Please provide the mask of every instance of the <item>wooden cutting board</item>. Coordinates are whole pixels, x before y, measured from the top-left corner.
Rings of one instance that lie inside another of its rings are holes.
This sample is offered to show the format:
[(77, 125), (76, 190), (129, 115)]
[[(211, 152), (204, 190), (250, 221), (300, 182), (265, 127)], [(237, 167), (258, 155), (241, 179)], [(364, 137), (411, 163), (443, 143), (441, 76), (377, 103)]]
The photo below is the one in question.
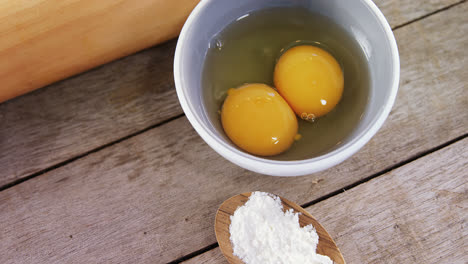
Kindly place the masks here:
[(1, 102), (102, 64), (127, 55), (177, 36), (186, 18), (199, 0), (12, 0), (0, 0), (0, 102)]

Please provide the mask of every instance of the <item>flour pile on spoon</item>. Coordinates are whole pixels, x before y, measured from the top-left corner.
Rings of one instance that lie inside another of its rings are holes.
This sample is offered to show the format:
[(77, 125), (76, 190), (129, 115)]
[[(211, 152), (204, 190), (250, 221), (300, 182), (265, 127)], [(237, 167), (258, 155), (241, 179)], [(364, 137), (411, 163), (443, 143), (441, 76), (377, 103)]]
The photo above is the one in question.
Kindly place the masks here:
[(301, 228), (299, 224), (299, 214), (289, 210), (283, 213), (283, 207), (279, 197), (263, 192), (253, 192), (246, 203), (237, 209), (231, 217), (230, 234), (230, 239), (233, 246), (234, 254), (247, 264), (295, 264), (299, 263), (308, 264), (316, 264), (333, 263), (329, 257), (315, 253), (319, 238), (313, 226), (309, 225)]

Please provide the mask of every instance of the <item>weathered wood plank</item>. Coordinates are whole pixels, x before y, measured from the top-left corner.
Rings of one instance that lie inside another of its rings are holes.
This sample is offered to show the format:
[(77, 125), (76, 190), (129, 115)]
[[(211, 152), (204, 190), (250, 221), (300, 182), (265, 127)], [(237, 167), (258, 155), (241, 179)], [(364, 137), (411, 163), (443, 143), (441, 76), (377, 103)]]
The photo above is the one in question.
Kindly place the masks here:
[[(117, 61), (83, 74), (55, 84), (16, 99), (0, 104), (0, 168), (0, 187), (74, 157), (175, 116), (180, 115), (182, 111), (178, 104), (173, 85), (172, 64), (175, 41), (167, 43)], [(424, 1), (394, 0), (390, 1), (378, 0), (377, 4), (388, 18), (392, 26), (397, 26), (421, 16), (457, 2), (456, 0), (438, 0)]]
[(461, 2), (460, 0), (454, 1), (426, 0), (428, 1), (394, 1), (374, 0), (374, 2), (384, 14), (392, 27), (399, 26), (407, 22), (424, 16), (442, 8)]
[[(464, 264), (468, 259), (466, 248), (468, 241), (468, 232), (465, 225), (468, 220), (468, 184), (466, 179), (468, 167), (468, 138), (458, 142), (336, 196), (309, 207), (305, 209), (319, 220), (335, 238), (338, 245), (348, 263), (457, 263)], [(216, 248), (183, 263), (187, 264), (194, 263), (216, 264), (227, 263), (221, 253), (220, 249)]]
[(324, 172), (306, 177), (285, 178), (256, 175), (227, 162), (213, 151), (198, 137), (184, 117), (124, 141), (6, 190), (0, 193), (0, 245), (0, 263), (58, 262), (65, 263), (82, 261), (103, 262), (150, 263), (171, 261), (215, 242), (212, 224), (217, 207), (226, 199), (235, 194), (259, 189), (281, 195), (302, 204), (339, 189), (465, 133), (468, 129), (466, 110), (468, 106), (465, 86), (467, 82), (464, 46), (468, 37), (464, 14), (468, 11), (467, 3), (400, 29), (396, 33), (402, 57), (402, 85), (395, 108), (382, 130), (358, 153), (342, 164)]
[(182, 113), (175, 95), (172, 71), (174, 50), (176, 41), (174, 40), (162, 45), (122, 59), (96, 69), (26, 95), (0, 105), (0, 168), (0, 186), (21, 178), (120, 138)]

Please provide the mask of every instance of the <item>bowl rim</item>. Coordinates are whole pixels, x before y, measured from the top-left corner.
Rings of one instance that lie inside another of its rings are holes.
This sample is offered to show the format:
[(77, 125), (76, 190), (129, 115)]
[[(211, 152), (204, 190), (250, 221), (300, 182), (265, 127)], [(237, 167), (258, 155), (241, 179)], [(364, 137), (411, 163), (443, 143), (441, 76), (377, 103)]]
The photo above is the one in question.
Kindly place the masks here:
[(232, 146), (225, 142), (217, 136), (207, 127), (204, 124), (198, 116), (194, 114), (194, 106), (190, 102), (186, 96), (182, 82), (181, 70), (182, 52), (185, 48), (187, 35), (194, 21), (198, 18), (200, 13), (213, 0), (203, 0), (198, 3), (187, 19), (182, 29), (176, 46), (173, 69), (176, 92), (182, 108), (189, 121), (193, 127), (206, 143), (219, 154), (228, 160), (243, 168), (259, 173), (274, 176), (298, 176), (305, 175), (321, 171), (334, 166), (344, 161), (364, 146), (377, 132), (381, 127), (388, 116), (392, 108), (395, 101), (399, 85), (400, 73), (400, 62), (397, 44), (391, 28), (383, 14), (371, 0), (360, 0), (370, 8), (372, 12), (377, 18), (384, 31), (391, 50), (393, 69), (393, 76), (390, 94), (384, 105), (364, 129), (351, 140), (335, 149), (320, 156), (308, 159), (288, 161), (279, 161), (258, 157), (240, 150)]

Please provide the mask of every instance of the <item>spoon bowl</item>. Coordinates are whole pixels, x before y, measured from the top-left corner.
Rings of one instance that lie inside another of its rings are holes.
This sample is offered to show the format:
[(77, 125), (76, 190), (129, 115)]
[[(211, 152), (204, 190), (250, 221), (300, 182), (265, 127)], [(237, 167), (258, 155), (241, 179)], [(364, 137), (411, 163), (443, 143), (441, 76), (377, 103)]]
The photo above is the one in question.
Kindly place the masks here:
[[(217, 212), (215, 220), (215, 233), (220, 248), (224, 256), (225, 256), (229, 263), (234, 264), (244, 264), (244, 262), (234, 255), (230, 238), (230, 233), (229, 229), (231, 222), (230, 218), (238, 207), (244, 205), (250, 197), (251, 192), (244, 193), (231, 197), (222, 203)], [(296, 212), (299, 212), (299, 225), (302, 227), (312, 224), (316, 231), (319, 237), (319, 242), (317, 246), (317, 253), (323, 255), (330, 257), (334, 263), (341, 264), (345, 263), (344, 259), (339, 249), (336, 245), (334, 241), (325, 229), (316, 219), (300, 206), (282, 197), (278, 196), (281, 200), (284, 211), (292, 209)]]

